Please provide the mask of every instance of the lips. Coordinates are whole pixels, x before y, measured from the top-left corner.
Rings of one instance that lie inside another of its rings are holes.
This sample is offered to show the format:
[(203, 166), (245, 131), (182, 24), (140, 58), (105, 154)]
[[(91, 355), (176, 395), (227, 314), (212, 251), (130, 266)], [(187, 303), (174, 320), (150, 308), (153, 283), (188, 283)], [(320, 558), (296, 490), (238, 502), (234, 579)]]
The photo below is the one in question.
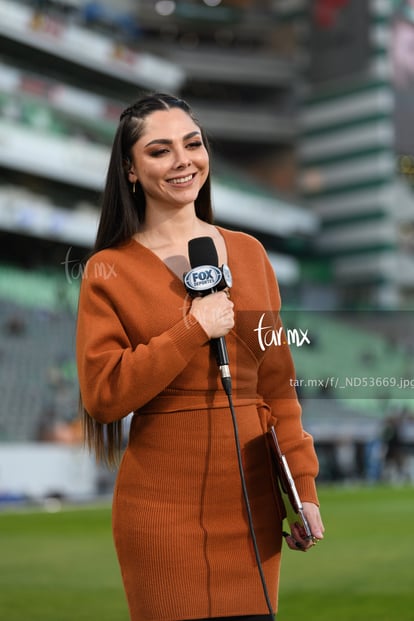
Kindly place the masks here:
[(168, 183), (173, 184), (184, 184), (189, 182), (193, 179), (195, 175), (193, 174), (191, 174), (184, 177), (175, 178), (171, 179), (168, 180)]

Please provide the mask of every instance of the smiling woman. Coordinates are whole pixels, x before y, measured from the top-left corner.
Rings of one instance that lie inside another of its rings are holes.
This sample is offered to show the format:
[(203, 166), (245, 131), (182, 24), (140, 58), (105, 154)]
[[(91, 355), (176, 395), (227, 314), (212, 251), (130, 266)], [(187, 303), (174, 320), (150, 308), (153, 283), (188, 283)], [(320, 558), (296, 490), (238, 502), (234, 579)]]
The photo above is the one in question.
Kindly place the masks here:
[[(139, 182), (146, 197), (146, 220), (143, 228), (148, 230), (158, 226), (158, 221), (163, 219), (164, 208), (177, 207), (183, 209), (193, 210), (194, 203), (209, 174), (209, 156), (203, 141), (200, 130), (190, 116), (179, 108), (170, 110), (156, 111), (148, 118), (141, 136), (131, 150), (131, 162), (128, 174), (129, 181), (133, 184)], [(168, 136), (164, 135), (168, 130)]]
[[(323, 533), (315, 486), (318, 465), (311, 438), (302, 428), (300, 407), (290, 380), (294, 372), (289, 347), (260, 349), (255, 330), (264, 311), (275, 321), (270, 330), (280, 327), (280, 298), (274, 271), (261, 244), (251, 236), (214, 226), (210, 195), (209, 146), (203, 130), (185, 102), (170, 95), (156, 94), (142, 98), (122, 114), (111, 154), (95, 250), (86, 267), (88, 277), (82, 280), (77, 329), (77, 360), (87, 441), (97, 454), (113, 463), (121, 446), (122, 420), (133, 411), (128, 443), (120, 465), (113, 499), (113, 533), (132, 621), (172, 621), (222, 618), (264, 620), (276, 608), (282, 538), (282, 515), (274, 497), (263, 432), (273, 425), (291, 468), (313, 535), (321, 540)], [(207, 237), (218, 255), (217, 265), (199, 265), (198, 278), (211, 278), (215, 268), (228, 263), (233, 279), (230, 300), (227, 279), (222, 290), (189, 296), (182, 277), (190, 269), (189, 245)], [(249, 528), (231, 417), (212, 342), (226, 336), (234, 386), (233, 401), (254, 528)], [(286, 540), (291, 549), (308, 550), (312, 544), (294, 524), (291, 537)], [(261, 577), (252, 544), (257, 539), (265, 581)], [(111, 277), (103, 279), (96, 265), (113, 265)], [(269, 600), (264, 583), (272, 587)]]

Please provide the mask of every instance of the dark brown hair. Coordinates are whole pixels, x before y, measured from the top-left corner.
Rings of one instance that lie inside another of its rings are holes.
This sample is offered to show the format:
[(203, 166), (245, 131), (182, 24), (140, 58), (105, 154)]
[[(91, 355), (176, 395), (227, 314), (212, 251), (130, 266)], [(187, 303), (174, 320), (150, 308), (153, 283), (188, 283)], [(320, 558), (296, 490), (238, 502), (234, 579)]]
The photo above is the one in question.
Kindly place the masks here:
[[(119, 124), (114, 138), (103, 195), (101, 213), (96, 239), (92, 254), (106, 248), (117, 246), (130, 239), (139, 229), (145, 218), (145, 197), (141, 186), (137, 181), (134, 193), (128, 178), (128, 173), (132, 159), (132, 148), (144, 131), (146, 118), (156, 111), (178, 108), (187, 113), (200, 129), (205, 148), (210, 152), (207, 136), (194, 115), (190, 107), (184, 100), (165, 93), (153, 93), (146, 95), (124, 110), (121, 115)], [(104, 425), (92, 418), (86, 411), (80, 397), (80, 410), (83, 422), (85, 440), (88, 447), (95, 452), (98, 460), (103, 460), (112, 465), (116, 464), (122, 448), (122, 420)], [(201, 220), (212, 223), (213, 219), (211, 200), (211, 183), (209, 174), (195, 201), (195, 213)]]

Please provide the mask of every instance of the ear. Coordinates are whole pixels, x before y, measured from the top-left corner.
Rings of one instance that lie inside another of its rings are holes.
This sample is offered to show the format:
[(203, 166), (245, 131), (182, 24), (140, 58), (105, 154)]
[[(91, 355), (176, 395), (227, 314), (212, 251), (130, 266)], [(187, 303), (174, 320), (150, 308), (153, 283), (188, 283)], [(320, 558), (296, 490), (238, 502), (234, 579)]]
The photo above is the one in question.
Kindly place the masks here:
[(136, 183), (138, 180), (138, 178), (133, 168), (134, 167), (131, 167), (128, 172), (128, 181), (131, 183)]
[(125, 173), (127, 176), (129, 182), (132, 183), (136, 183), (138, 179), (136, 174), (135, 171), (133, 163), (129, 157), (126, 157), (123, 161), (123, 166)]

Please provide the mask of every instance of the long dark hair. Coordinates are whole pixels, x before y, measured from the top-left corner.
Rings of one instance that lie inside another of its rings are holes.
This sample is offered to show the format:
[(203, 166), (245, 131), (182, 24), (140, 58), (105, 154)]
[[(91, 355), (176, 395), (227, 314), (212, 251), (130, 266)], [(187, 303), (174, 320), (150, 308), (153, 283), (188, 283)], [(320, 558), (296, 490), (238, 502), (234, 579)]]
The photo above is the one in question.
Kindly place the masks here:
[[(106, 248), (117, 246), (129, 240), (139, 229), (145, 218), (145, 196), (140, 183), (136, 182), (135, 187), (127, 180), (132, 158), (132, 148), (144, 131), (146, 118), (156, 111), (178, 108), (186, 112), (199, 128), (206, 150), (210, 153), (209, 143), (206, 134), (187, 103), (181, 99), (165, 93), (153, 93), (146, 95), (124, 110), (121, 115), (119, 124), (114, 138), (103, 195), (101, 213), (96, 239), (92, 254)], [(122, 448), (122, 421), (102, 425), (88, 414), (80, 397), (80, 408), (83, 424), (85, 440), (88, 447), (95, 452), (98, 460), (103, 460), (112, 465), (116, 464)], [(209, 223), (214, 222), (211, 201), (211, 182), (209, 174), (195, 201), (196, 215), (202, 220)]]
[[(131, 151), (133, 146), (142, 135), (145, 125), (145, 119), (151, 114), (156, 111), (178, 108), (187, 113), (200, 129), (203, 141), (208, 153), (210, 152), (207, 136), (194, 115), (189, 105), (183, 100), (168, 94), (156, 93), (144, 97), (124, 110), (120, 118), (120, 122), (114, 138), (103, 197), (101, 215), (94, 250), (95, 252), (104, 248), (112, 247), (129, 239), (138, 231), (145, 218), (145, 196), (138, 181), (135, 185), (135, 194), (132, 189), (132, 185), (128, 180), (128, 173), (132, 159)], [(195, 202), (196, 216), (210, 224), (213, 220), (211, 201), (211, 187), (209, 174)]]

